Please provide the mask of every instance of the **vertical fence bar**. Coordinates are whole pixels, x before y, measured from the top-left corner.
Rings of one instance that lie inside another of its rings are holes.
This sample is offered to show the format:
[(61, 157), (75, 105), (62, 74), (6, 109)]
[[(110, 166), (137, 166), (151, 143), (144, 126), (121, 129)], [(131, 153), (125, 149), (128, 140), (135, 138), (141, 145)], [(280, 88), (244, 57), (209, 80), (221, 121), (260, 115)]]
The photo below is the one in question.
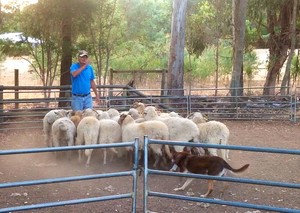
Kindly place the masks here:
[(4, 98), (3, 100), (4, 96), (3, 93), (4, 95), (4, 86), (2, 85), (0, 85), (0, 114), (1, 114), (0, 118), (0, 122), (1, 124), (4, 120), (2, 115), (4, 111), (4, 106), (3, 108), (4, 104), (3, 105)]
[(143, 200), (143, 205), (144, 213), (147, 213), (147, 208), (148, 192), (148, 137), (146, 136), (144, 136), (144, 179), (143, 190), (144, 195)]
[(16, 99), (15, 104), (15, 109), (19, 109), (19, 101), (18, 103), (19, 99), (19, 88), (18, 90), (19, 84), (19, 70), (17, 69), (14, 70), (14, 74), (15, 90), (15, 101)]
[(138, 156), (138, 149), (139, 139), (137, 138), (135, 138), (134, 149), (134, 162), (133, 169), (134, 173), (133, 174), (133, 191), (132, 208), (132, 213), (136, 213), (137, 201), (137, 179), (138, 161), (139, 163)]

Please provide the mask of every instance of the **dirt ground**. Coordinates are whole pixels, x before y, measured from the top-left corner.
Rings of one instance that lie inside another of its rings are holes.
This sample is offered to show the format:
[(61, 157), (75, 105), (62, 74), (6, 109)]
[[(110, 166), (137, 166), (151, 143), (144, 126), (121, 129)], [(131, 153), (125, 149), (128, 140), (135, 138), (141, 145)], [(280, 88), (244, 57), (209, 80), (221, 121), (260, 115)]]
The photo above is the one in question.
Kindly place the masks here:
[[(59, 177), (63, 177), (123, 171), (129, 168), (128, 164), (124, 159), (118, 160), (105, 166), (102, 165), (101, 152), (93, 152), (91, 167), (86, 167), (78, 162), (76, 156), (70, 161), (64, 160), (56, 161), (52, 153), (46, 153), (0, 156), (0, 183)], [(92, 180), (49, 184), (1, 189), (0, 194), (0, 208), (49, 202), (105, 196), (132, 192), (132, 177), (117, 177)], [(268, 121), (223, 121), (228, 127), (230, 131), (229, 144), (262, 147), (270, 147), (292, 149), (300, 149), (300, 125), (290, 122)], [(279, 181), (293, 183), (300, 183), (300, 156), (296, 155), (261, 153), (231, 150), (229, 163), (235, 168), (250, 162), (249, 170), (235, 176), (264, 180)], [(257, 204), (300, 209), (300, 190), (276, 187), (272, 187), (250, 184), (228, 183), (229, 187), (225, 190), (221, 199), (228, 201), (238, 201)], [(227, 206), (161, 198), (149, 197), (148, 207), (151, 212), (166, 213), (178, 213), (185, 212), (194, 213), (199, 212), (218, 213), (222, 212), (233, 213), (257, 213), (266, 211)], [(25, 211), (28, 212), (99, 212), (103, 213), (118, 212), (127, 213), (131, 212), (131, 199), (122, 199), (121, 200), (97, 202), (87, 204), (71, 205), (59, 207)], [(149, 189), (153, 191), (193, 196), (198, 196), (207, 190), (206, 180), (194, 180), (186, 191), (178, 192), (172, 190), (185, 182), (185, 178), (153, 175), (149, 179)], [(45, 147), (41, 130), (24, 131), (0, 133), (0, 150)], [(137, 213), (143, 212), (143, 176), (138, 176), (138, 188)], [(218, 199), (224, 188), (224, 182), (215, 182), (215, 189), (210, 198)]]

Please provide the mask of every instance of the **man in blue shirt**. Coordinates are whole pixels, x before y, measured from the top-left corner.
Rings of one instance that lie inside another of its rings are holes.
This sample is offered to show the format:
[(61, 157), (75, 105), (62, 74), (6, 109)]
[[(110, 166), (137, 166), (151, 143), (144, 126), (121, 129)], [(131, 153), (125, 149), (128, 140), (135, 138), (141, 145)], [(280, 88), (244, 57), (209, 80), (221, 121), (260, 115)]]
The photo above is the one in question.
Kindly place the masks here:
[(88, 52), (84, 50), (80, 50), (78, 54), (78, 61), (77, 63), (73, 63), (70, 68), (72, 87), (72, 101), (71, 106), (73, 111), (83, 110), (89, 108), (93, 108), (93, 104), (92, 97), (90, 91), (91, 87), (96, 97), (96, 101), (98, 105), (100, 102), (99, 97), (94, 79), (95, 79), (94, 72), (92, 67), (89, 63), (88, 56)]

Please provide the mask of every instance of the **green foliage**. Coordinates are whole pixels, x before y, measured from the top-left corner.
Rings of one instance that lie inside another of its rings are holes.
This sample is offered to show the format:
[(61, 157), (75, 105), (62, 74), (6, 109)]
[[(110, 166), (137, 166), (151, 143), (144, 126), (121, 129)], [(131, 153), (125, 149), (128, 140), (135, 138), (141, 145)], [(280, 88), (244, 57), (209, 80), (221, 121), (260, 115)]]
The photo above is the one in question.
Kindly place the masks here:
[[(192, 76), (196, 78), (205, 79), (210, 77), (214, 75), (216, 71), (216, 47), (214, 46), (210, 46), (205, 49), (200, 57), (193, 57), (192, 70)], [(227, 46), (224, 42), (219, 48), (219, 71), (220, 75), (225, 75), (230, 73), (232, 64), (231, 63), (231, 46)]]
[(153, 43), (152, 46), (145, 46), (144, 44), (135, 42), (127, 42), (120, 46), (119, 47), (118, 54), (115, 54), (111, 61), (111, 67), (115, 69), (121, 69), (125, 70), (130, 69), (161, 69), (167, 67), (167, 57), (166, 50), (163, 51), (161, 48), (160, 43)]
[(28, 45), (26, 43), (20, 42), (14, 43), (10, 41), (0, 41), (0, 45), (1, 53), (5, 55), (6, 56), (18, 57), (19, 56), (29, 55), (30, 53), (29, 48), (28, 50)]
[(197, 56), (201, 55), (202, 51), (209, 45), (215, 44), (218, 40), (225, 36), (230, 35), (231, 31), (230, 25), (231, 21), (231, 11), (229, 5), (230, 5), (228, 0), (207, 0), (197, 1), (193, 0), (189, 5), (188, 10), (187, 22), (186, 35), (186, 45), (188, 50), (190, 54), (196, 54)]
[(170, 32), (171, 10), (171, 1), (157, 0), (156, 1), (152, 0), (123, 0), (118, 2), (120, 4), (123, 20), (126, 24), (126, 30), (124, 35), (126, 36), (126, 40), (147, 40), (149, 41), (156, 40), (156, 32), (160, 32), (162, 29), (164, 33)]
[[(192, 77), (197, 78), (204, 80), (215, 75), (216, 69), (216, 47), (213, 45), (209, 46), (203, 51), (201, 56), (197, 57), (195, 55), (189, 56), (186, 53), (185, 60), (185, 71), (190, 70)], [(222, 76), (229, 75), (232, 70), (232, 48), (229, 42), (226, 41), (222, 41), (219, 47), (219, 75)], [(249, 79), (252, 79), (253, 75), (256, 74), (258, 66), (256, 54), (251, 51), (244, 54), (244, 69), (245, 73)]]
[(257, 61), (258, 61), (258, 57), (256, 56), (255, 52), (246, 52), (248, 53), (244, 54), (244, 62), (243, 64), (244, 68), (244, 72), (248, 78), (248, 79), (252, 79), (253, 78), (256, 73), (257, 75), (258, 69), (258, 65), (259, 65)]
[(300, 61), (299, 57), (299, 53), (298, 51), (298, 55), (294, 55), (293, 60), (292, 58), (291, 69), (291, 75), (293, 79), (295, 79), (300, 76), (300, 68), (299, 63), (300, 63), (299, 59)]

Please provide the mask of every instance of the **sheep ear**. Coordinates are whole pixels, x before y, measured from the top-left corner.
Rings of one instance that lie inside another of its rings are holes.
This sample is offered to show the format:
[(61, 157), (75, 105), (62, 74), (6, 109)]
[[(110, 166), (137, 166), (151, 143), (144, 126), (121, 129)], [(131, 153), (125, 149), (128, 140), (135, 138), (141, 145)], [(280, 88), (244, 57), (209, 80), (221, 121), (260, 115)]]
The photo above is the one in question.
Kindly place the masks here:
[(207, 114), (203, 115), (204, 120), (207, 121), (209, 120), (207, 115), (205, 115)]
[(187, 117), (188, 119), (192, 119), (194, 115), (194, 113), (190, 113)]
[(119, 120), (118, 121), (119, 125), (123, 125), (122, 124), (127, 115), (125, 114), (121, 114)]
[(66, 117), (70, 117), (76, 114), (74, 113), (76, 112), (70, 111), (69, 111), (66, 113)]

